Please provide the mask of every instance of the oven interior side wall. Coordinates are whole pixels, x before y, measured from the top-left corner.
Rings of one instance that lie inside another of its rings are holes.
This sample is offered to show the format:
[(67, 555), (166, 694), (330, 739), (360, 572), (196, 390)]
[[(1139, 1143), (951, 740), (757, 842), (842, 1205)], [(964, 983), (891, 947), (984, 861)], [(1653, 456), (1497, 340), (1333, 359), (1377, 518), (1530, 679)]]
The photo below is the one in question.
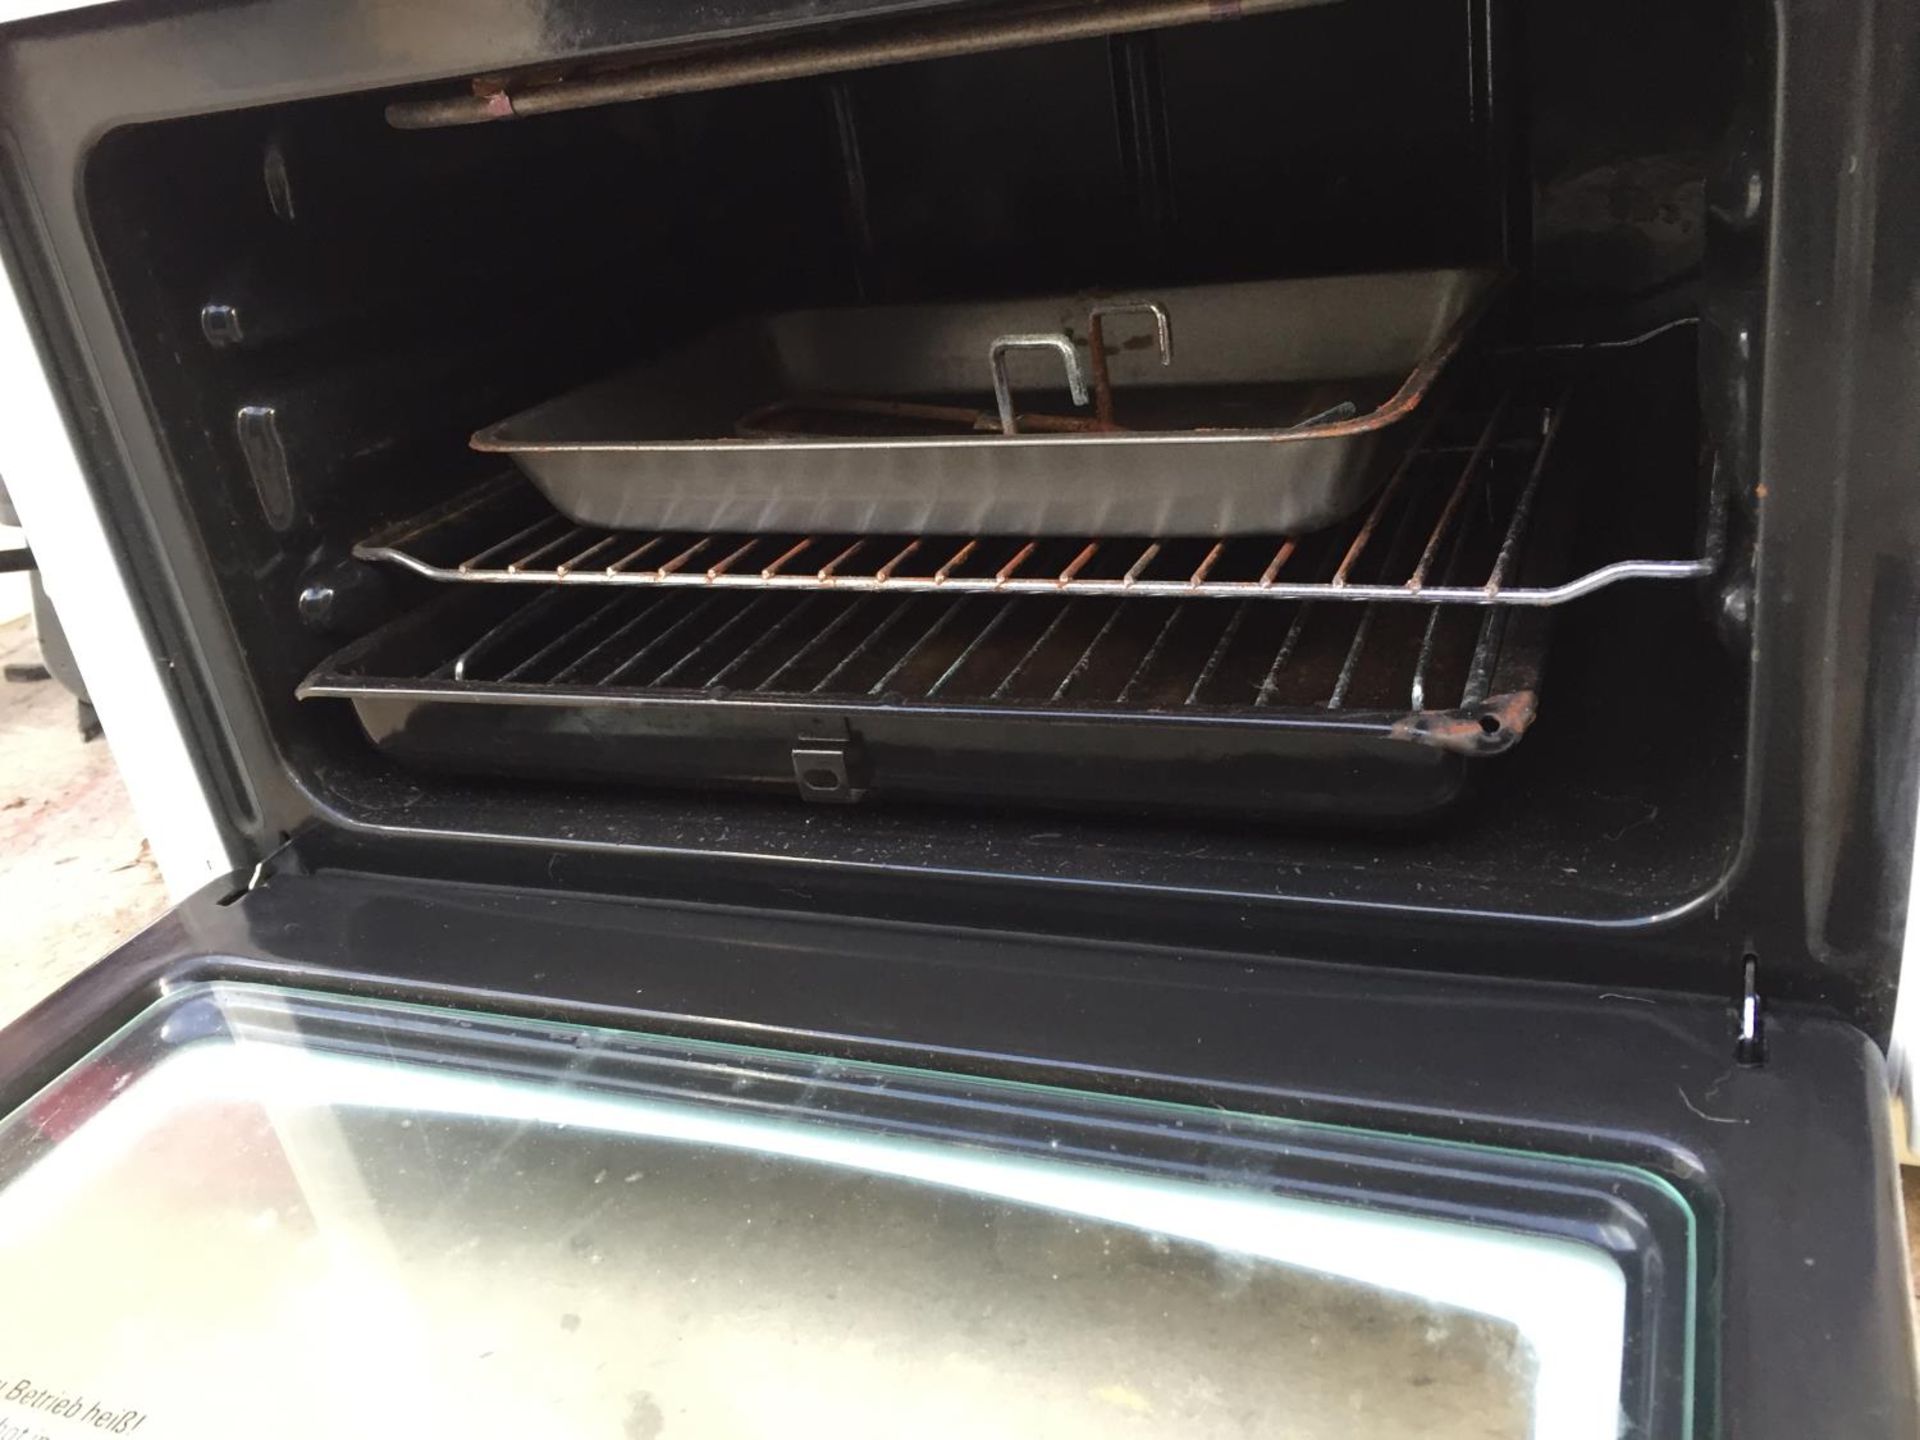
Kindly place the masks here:
[[(650, 102), (473, 129), (402, 133), (383, 124), (381, 95), (355, 95), (119, 129), (91, 157), (85, 188), (100, 257), (191, 511), (285, 760), (321, 805), (360, 821), (649, 847), (805, 849), (829, 859), (913, 856), (1034, 876), (1102, 875), (1284, 895), (1618, 920), (1667, 910), (1713, 887), (1733, 854), (1740, 828), (1740, 671), (1705, 623), (1710, 599), (1681, 588), (1612, 591), (1558, 618), (1541, 722), (1469, 806), (1433, 832), (1395, 839), (1242, 826), (919, 811), (804, 812), (790, 802), (420, 778), (372, 756), (342, 705), (295, 705), (292, 687), (324, 655), (425, 592), (346, 558), (352, 540), (488, 473), (463, 444), (471, 429), (730, 315), (779, 306), (1208, 281), (1506, 259), (1529, 277), (1532, 323), (1542, 335), (1616, 335), (1689, 310), (1705, 256), (1703, 180), (1735, 99), (1720, 41), (1733, 6), (1660, 6), (1500, 9), (1505, 57), (1490, 79), (1473, 45), (1488, 12), (1422, 0), (1352, 0), (1265, 19)], [(1603, 557), (1627, 538), (1684, 554), (1698, 509), (1700, 473), (1689, 347), (1623, 379), (1567, 437), (1582, 480), (1575, 551)]]

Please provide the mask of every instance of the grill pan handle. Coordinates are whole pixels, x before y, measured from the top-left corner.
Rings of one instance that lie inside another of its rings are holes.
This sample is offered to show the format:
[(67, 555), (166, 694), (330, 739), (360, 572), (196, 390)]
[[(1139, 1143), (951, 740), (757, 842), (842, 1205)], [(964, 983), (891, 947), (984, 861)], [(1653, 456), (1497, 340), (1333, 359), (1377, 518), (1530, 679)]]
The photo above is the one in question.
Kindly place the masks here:
[(1012, 436), (1018, 433), (1006, 363), (1007, 352), (1018, 349), (1049, 350), (1059, 354), (1063, 360), (1073, 404), (1085, 407), (1089, 402), (1088, 390), (1073, 342), (1064, 334), (1014, 334), (997, 337), (990, 345), (989, 360), (1002, 435)]
[(1148, 314), (1153, 318), (1162, 367), (1171, 366), (1173, 357), (1170, 319), (1166, 308), (1153, 300), (1117, 300), (1097, 303), (1089, 310), (1088, 333), (1089, 357), (1096, 424), (1102, 429), (1115, 429), (1112, 389), (1104, 340), (1104, 318), (1109, 315), (1132, 313)]

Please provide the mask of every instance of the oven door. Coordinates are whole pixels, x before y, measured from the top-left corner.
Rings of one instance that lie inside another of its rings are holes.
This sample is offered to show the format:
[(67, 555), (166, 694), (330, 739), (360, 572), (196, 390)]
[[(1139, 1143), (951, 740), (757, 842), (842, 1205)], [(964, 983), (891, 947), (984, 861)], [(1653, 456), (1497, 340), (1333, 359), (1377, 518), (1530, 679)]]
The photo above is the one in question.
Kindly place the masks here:
[(1523, 1436), (1912, 1435), (1913, 1385), (1897, 1204), (1878, 1053), (1859, 1033), (1826, 1020), (1774, 1015), (1763, 1064), (1736, 1064), (1727, 1008), (1659, 997), (1449, 980), (759, 913), (570, 899), (345, 874), (303, 875), (194, 899), (4, 1032), (0, 1151), (0, 1434), (189, 1436), (620, 1434)]

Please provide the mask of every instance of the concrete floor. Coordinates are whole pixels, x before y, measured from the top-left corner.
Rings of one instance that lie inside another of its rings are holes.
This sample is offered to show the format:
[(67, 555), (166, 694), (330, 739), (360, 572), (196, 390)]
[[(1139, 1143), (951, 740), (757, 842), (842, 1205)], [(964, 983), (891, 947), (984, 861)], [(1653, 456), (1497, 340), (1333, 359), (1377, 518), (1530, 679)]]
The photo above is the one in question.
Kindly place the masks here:
[[(1906, 1219), (1908, 1258), (1911, 1287), (1917, 1309), (1920, 1313), (1920, 1166), (1910, 1166), (1902, 1170), (1902, 1177)], [(1915, 1338), (1920, 1342), (1920, 1334)]]
[[(13, 1019), (64, 981), (160, 914), (167, 906), (166, 890), (132, 811), (106, 738), (84, 741), (77, 725), (75, 699), (55, 681), (0, 682), (0, 917), (0, 1026)], [(0, 664), (33, 665), (39, 658), (29, 619), (19, 616), (0, 624)]]

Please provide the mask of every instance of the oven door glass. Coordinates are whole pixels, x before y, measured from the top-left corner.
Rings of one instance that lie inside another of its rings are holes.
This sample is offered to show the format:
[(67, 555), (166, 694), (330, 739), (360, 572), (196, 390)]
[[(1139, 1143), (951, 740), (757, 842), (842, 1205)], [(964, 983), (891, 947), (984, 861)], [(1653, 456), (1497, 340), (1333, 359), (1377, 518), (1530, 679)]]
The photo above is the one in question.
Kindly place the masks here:
[(0, 1436), (521, 1436), (1186, 1437), (1594, 1437), (1690, 1426), (1694, 1221), (1671, 1186), (1628, 1167), (1395, 1137), (1185, 1105), (811, 1056), (232, 984), (184, 988), (132, 1022), (0, 1127)]

